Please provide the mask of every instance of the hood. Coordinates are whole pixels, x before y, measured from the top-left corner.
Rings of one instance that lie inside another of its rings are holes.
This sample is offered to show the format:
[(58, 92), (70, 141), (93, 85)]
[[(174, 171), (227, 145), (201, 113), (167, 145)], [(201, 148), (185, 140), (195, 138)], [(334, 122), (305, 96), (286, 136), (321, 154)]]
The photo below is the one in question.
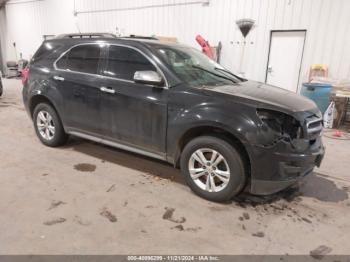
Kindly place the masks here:
[(289, 112), (312, 111), (318, 110), (316, 104), (311, 100), (307, 98), (290, 91), (289, 91), (273, 86), (258, 82), (250, 81), (246, 81), (235, 85), (213, 86), (208, 87), (204, 87), (205, 90), (216, 92), (233, 96), (236, 98), (241, 98), (245, 100), (249, 100), (249, 103), (254, 103), (258, 107), (276, 107), (282, 109)]

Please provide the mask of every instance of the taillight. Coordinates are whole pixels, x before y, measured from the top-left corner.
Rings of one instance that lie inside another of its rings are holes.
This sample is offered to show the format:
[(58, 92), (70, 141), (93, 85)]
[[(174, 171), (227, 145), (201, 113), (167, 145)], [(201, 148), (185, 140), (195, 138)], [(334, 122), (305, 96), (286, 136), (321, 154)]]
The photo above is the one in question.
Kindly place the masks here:
[(21, 77), (22, 83), (24, 86), (27, 82), (29, 77), (29, 70), (28, 68), (24, 68), (21, 72)]

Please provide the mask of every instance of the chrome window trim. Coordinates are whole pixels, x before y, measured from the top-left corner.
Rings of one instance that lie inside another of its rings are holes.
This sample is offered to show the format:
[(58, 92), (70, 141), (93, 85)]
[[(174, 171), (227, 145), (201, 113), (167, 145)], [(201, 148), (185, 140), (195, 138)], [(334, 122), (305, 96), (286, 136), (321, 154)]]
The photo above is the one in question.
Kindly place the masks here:
[(65, 51), (54, 61), (53, 66), (55, 70), (65, 72), (77, 73), (85, 75), (96, 76), (100, 76), (99, 74), (95, 74), (82, 72), (69, 70), (65, 69), (61, 69), (57, 67), (57, 62), (65, 55), (74, 48), (78, 46), (91, 45), (100, 45), (105, 43), (90, 42), (92, 43), (82, 43), (71, 46), (70, 48)]
[(135, 82), (130, 80), (114, 77), (107, 76), (100, 74), (94, 74), (76, 71), (69, 70), (65, 69), (61, 69), (57, 67), (57, 62), (65, 55), (74, 48), (79, 46), (88, 45), (100, 45), (102, 44), (108, 46), (108, 47), (112, 45), (117, 46), (128, 48), (132, 49), (138, 52), (142, 55), (156, 68), (158, 73), (160, 73), (163, 78), (165, 82), (165, 86), (160, 88), (169, 89), (169, 85), (168, 81), (163, 72), (155, 62), (147, 55), (142, 51), (137, 48), (130, 46), (122, 44), (118, 44), (103, 42), (91, 42), (89, 43), (83, 43), (77, 44), (72, 46), (61, 54), (54, 62), (53, 65), (54, 69), (58, 71), (76, 73), (86, 75), (94, 76), (115, 80), (136, 84)]

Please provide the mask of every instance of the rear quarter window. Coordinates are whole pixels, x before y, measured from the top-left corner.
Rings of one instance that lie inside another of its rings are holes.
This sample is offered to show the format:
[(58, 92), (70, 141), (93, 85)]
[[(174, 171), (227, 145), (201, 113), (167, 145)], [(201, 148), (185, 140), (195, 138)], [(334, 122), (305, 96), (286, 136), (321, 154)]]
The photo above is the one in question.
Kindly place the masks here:
[(62, 44), (53, 42), (44, 42), (39, 48), (34, 55), (30, 62), (31, 64), (36, 63), (41, 63), (45, 61), (46, 60), (53, 60), (57, 58), (59, 53), (59, 51), (63, 46)]

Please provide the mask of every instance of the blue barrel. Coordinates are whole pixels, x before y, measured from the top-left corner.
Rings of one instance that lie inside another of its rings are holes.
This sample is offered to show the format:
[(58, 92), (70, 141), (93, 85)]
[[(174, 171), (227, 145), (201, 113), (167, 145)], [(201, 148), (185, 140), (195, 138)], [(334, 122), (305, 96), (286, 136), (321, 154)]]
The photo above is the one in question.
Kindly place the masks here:
[(322, 113), (324, 113), (327, 109), (329, 105), (330, 101), (330, 96), (332, 87), (330, 84), (310, 83), (303, 83), (300, 94), (314, 101)]

